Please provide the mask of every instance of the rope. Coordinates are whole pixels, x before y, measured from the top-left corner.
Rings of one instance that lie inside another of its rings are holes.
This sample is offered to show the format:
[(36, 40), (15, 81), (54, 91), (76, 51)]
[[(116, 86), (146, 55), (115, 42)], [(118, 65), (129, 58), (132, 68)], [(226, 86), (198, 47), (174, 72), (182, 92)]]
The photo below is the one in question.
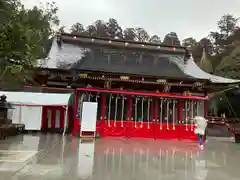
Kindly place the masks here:
[(147, 116), (148, 126), (148, 130), (150, 128), (149, 124), (150, 118), (150, 99), (148, 99), (148, 109)]
[(123, 127), (123, 123), (124, 111), (125, 106), (124, 102), (124, 98), (126, 97), (122, 96), (122, 108), (121, 121), (121, 127)]
[(237, 88), (239, 88), (237, 86), (235, 87), (233, 87), (220, 91), (210, 94), (209, 95), (210, 98), (218, 94), (220, 94), (227, 91)]
[[(194, 118), (194, 101), (191, 101), (191, 118)], [(191, 120), (190, 121), (190, 128), (192, 132), (193, 130), (193, 124)]]
[(186, 99), (185, 104), (185, 130), (188, 131), (188, 123), (187, 125), (188, 112), (187, 113), (188, 109), (188, 103)]
[(117, 107), (118, 109), (117, 105), (118, 107), (118, 96), (116, 96), (115, 101), (115, 109), (114, 120), (114, 124), (115, 128), (116, 126), (117, 112)]
[(108, 109), (108, 127), (110, 127), (110, 119), (111, 111), (111, 107), (112, 93), (109, 98)]
[(238, 121), (239, 121), (239, 118), (238, 118), (236, 113), (233, 108), (226, 95), (224, 91), (224, 97), (228, 104), (228, 105), (230, 108), (232, 112)]
[(137, 126), (136, 121), (137, 123), (137, 106), (138, 100), (136, 96), (135, 103), (135, 116), (134, 125), (135, 129)]
[[(214, 95), (218, 94), (223, 93), (223, 97), (226, 101), (228, 105), (227, 107), (229, 111), (233, 111), (232, 112), (238, 121), (239, 121), (239, 118), (238, 118), (236, 113), (228, 99), (225, 92), (226, 92), (233, 89), (238, 88), (237, 85), (236, 87), (232, 87), (224, 90), (223, 91), (219, 91), (219, 92), (212, 94)], [(228, 127), (230, 131), (234, 134), (234, 131), (233, 133), (234, 129), (230, 126), (230, 124), (225, 122), (224, 124)]]
[(141, 123), (140, 127), (142, 128), (144, 115), (144, 110), (143, 112), (144, 104), (144, 98), (142, 97), (141, 101), (142, 99), (141, 104)]
[(163, 110), (162, 112), (163, 106), (163, 99), (161, 99), (160, 112), (160, 130), (162, 130), (162, 119), (163, 117), (162, 118), (163, 114)]
[(91, 94), (88, 94), (88, 102), (91, 102)]
[(175, 130), (175, 105), (176, 101), (174, 99), (173, 102), (173, 109), (172, 113), (173, 123), (173, 130)]
[(167, 131), (169, 128), (169, 101), (167, 101), (167, 113), (166, 117), (167, 119), (166, 118), (167, 122)]
[(82, 115), (83, 103), (85, 94), (82, 94), (80, 100), (80, 104), (78, 104), (79, 106), (79, 118), (81, 121)]
[(196, 116), (197, 115), (198, 117), (199, 113), (199, 106), (200, 102), (198, 101), (196, 102), (197, 108)]

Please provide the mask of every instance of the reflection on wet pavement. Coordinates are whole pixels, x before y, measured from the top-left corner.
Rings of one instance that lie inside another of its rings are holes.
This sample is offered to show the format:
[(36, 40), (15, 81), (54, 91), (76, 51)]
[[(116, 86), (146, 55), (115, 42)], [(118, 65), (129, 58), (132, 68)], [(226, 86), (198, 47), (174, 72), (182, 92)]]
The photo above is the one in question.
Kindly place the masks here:
[(68, 136), (63, 138), (59, 135), (47, 134), (40, 134), (36, 135), (26, 135), (20, 136), (3, 141), (0, 141), (0, 180), (4, 180), (8, 179), (15, 180), (26, 180), (30, 179), (43, 180), (49, 180), (53, 179), (64, 180), (70, 179), (73, 180), (77, 179), (110, 180), (140, 180), (150, 179), (153, 180), (189, 180), (220, 180), (225, 179), (232, 180), (239, 179), (240, 172), (238, 167), (240, 160), (240, 147), (227, 140), (209, 139), (205, 149), (200, 151), (196, 142), (155, 140), (129, 139), (99, 139), (94, 142), (81, 142), (79, 139)]

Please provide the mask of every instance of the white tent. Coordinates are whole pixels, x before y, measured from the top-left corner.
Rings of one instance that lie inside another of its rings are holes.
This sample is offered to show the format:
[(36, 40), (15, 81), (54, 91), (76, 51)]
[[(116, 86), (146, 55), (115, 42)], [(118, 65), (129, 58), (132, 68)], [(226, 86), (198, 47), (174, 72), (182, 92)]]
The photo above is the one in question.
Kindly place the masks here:
[(0, 95), (4, 94), (5, 95), (7, 96), (7, 101), (14, 104), (25, 105), (31, 105), (48, 106), (63, 106), (68, 105), (68, 102), (71, 95), (70, 93), (65, 94), (53, 93), (42, 93), (24, 92), (16, 92), (4, 91), (0, 91)]
[(20, 123), (25, 124), (25, 129), (28, 130), (39, 130), (41, 129), (42, 119), (42, 107), (45, 106), (64, 106), (66, 109), (65, 123), (66, 125), (68, 103), (71, 93), (64, 94), (54, 93), (44, 93), (22, 92), (16, 92), (4, 91), (0, 91), (0, 95), (4, 95), (3, 94), (7, 96), (7, 101), (13, 104), (14, 109), (9, 111), (9, 118), (13, 120), (11, 121), (14, 123)]

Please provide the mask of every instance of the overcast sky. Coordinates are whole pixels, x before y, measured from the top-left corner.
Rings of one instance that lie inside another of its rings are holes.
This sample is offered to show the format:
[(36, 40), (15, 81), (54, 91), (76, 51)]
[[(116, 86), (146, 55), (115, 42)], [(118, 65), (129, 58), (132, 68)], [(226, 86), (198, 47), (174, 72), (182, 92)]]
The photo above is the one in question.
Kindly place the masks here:
[[(222, 15), (229, 13), (234, 15), (240, 18), (240, 0), (147, 0), (73, 0), (55, 0), (59, 8), (58, 14), (62, 25), (69, 26), (77, 22), (81, 23), (85, 26), (90, 24), (97, 20), (107, 20), (111, 17), (117, 19), (119, 23), (123, 28), (132, 27), (141, 27), (147, 30), (150, 35), (155, 34), (159, 35), (163, 39), (164, 35), (169, 32), (176, 32), (181, 40), (187, 37), (194, 37), (199, 40), (199, 39), (208, 35), (209, 31), (213, 31), (216, 30), (216, 23)], [(47, 2), (50, 0), (22, 0), (28, 8), (41, 2)]]

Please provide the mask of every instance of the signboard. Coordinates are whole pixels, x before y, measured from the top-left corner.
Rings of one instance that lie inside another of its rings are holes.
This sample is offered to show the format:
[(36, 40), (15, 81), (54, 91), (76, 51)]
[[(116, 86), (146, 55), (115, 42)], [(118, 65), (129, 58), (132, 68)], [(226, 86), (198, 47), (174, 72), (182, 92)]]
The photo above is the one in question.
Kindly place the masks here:
[(88, 132), (95, 132), (96, 130), (97, 113), (98, 103), (96, 102), (83, 102), (82, 114), (81, 125), (81, 131)]

